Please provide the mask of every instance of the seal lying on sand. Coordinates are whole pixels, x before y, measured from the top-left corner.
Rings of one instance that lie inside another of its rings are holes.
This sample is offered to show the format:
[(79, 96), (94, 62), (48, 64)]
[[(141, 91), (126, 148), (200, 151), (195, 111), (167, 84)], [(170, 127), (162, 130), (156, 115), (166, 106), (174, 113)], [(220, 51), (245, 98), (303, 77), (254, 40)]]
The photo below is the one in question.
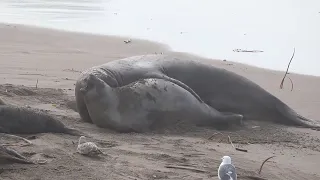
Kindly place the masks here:
[(86, 87), (81, 88), (87, 108), (93, 123), (102, 128), (109, 128), (121, 132), (144, 132), (168, 125), (173, 126), (175, 120), (180, 120), (191, 124), (202, 125), (209, 125), (230, 124), (235, 123), (240, 124), (243, 116), (238, 114), (222, 114), (204, 103), (199, 102), (193, 95), (183, 88), (171, 82), (161, 79), (143, 79), (118, 88), (112, 88), (102, 80), (91, 74), (88, 77)]
[(25, 157), (21, 155), (14, 150), (9, 148), (3, 147), (5, 146), (0, 145), (0, 164), (6, 164), (15, 163), (30, 164), (34, 164), (34, 163), (30, 161)]
[(310, 119), (308, 119), (300, 115), (280, 100), (253, 82), (244, 77), (224, 69), (215, 67), (189, 58), (181, 59), (174, 56), (166, 55), (141, 55), (112, 61), (102, 65), (93, 67), (82, 73), (77, 81), (75, 89), (75, 93), (78, 112), (83, 120), (88, 122), (92, 122), (82, 93), (80, 93), (80, 89), (84, 87), (85, 81), (90, 74), (94, 74), (112, 87), (117, 87), (126, 85), (140, 79), (151, 78), (160, 78), (174, 83), (184, 88), (197, 98), (200, 97), (199, 102), (204, 102), (221, 112), (231, 112), (243, 115), (245, 119), (273, 121), (284, 124), (293, 125), (297, 125), (307, 127), (320, 127), (320, 124)]
[(23, 134), (46, 133), (50, 132), (55, 133), (62, 133), (74, 135), (82, 135), (82, 133), (74, 129), (68, 128), (61, 122), (57, 119), (49, 115), (42, 112), (31, 109), (20, 107), (8, 105), (0, 105), (0, 133), (17, 134)]

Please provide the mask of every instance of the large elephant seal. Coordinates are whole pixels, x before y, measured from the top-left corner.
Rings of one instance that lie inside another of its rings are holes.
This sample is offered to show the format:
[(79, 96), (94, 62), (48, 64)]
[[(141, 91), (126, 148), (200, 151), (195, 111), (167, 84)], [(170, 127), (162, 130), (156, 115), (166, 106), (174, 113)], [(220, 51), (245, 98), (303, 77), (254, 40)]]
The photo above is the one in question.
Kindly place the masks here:
[(203, 101), (212, 107), (222, 112), (231, 112), (244, 115), (244, 119), (274, 121), (278, 123), (308, 127), (320, 127), (320, 124), (310, 119), (308, 119), (300, 115), (280, 100), (265, 90), (255, 83), (244, 77), (232, 72), (189, 58), (180, 59), (174, 56), (168, 55), (141, 55), (112, 61), (102, 65), (93, 67), (83, 72), (76, 83), (75, 92), (78, 111), (81, 117), (84, 121), (91, 122), (84, 98), (80, 90), (84, 85), (85, 80), (90, 74), (94, 74), (112, 87), (117, 87), (126, 85), (140, 79), (149, 78), (158, 78), (173, 82), (187, 90), (197, 98), (200, 97), (199, 103)]
[(100, 127), (112, 129), (121, 132), (145, 132), (173, 125), (179, 120), (191, 124), (202, 126), (208, 125), (215, 126), (223, 124), (231, 124), (235, 123), (240, 124), (243, 116), (238, 114), (222, 114), (204, 103), (199, 102), (192, 94), (183, 88), (169, 81), (161, 79), (143, 79), (121, 87), (113, 88), (103, 81), (94, 75), (90, 74), (87, 80), (87, 85), (79, 90), (84, 96), (84, 100), (87, 106), (88, 111), (93, 123)]
[(50, 133), (48, 132), (57, 133), (63, 133), (73, 135), (83, 135), (80, 131), (67, 127), (61, 122), (57, 119), (48, 114), (32, 109), (21, 107), (9, 105), (0, 105), (0, 133), (17, 134), (23, 134), (46, 133)]

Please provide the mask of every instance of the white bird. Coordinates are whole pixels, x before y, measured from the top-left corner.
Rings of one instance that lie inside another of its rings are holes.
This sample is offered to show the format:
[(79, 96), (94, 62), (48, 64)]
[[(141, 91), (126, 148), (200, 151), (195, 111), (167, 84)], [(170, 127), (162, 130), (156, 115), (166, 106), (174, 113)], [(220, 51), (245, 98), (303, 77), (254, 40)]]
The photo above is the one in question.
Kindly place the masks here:
[(219, 180), (237, 180), (237, 176), (235, 167), (231, 164), (231, 158), (228, 156), (224, 156), (220, 159), (222, 159), (222, 162), (219, 167), (218, 172), (218, 176)]
[(79, 139), (77, 148), (77, 152), (83, 155), (90, 155), (88, 156), (94, 155), (103, 154), (103, 153), (100, 149), (95, 143), (91, 142), (86, 142), (86, 138), (85, 136), (81, 136)]

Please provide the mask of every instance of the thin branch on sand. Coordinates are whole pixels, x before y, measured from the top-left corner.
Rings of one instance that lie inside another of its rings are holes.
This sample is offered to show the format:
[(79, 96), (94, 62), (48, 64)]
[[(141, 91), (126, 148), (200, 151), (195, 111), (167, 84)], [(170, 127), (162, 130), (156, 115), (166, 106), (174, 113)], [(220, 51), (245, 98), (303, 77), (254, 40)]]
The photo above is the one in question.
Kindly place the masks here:
[(220, 132), (216, 132), (214, 133), (209, 137), (206, 139), (211, 140), (212, 140), (215, 135), (219, 134), (224, 135)]
[(166, 165), (165, 167), (167, 168), (178, 169), (187, 170), (199, 173), (206, 173), (206, 171), (202, 170), (189, 167), (177, 166)]
[(293, 85), (294, 87), (292, 79), (290, 77), (286, 77), (290, 80), (291, 84), (291, 92), (293, 89)]
[[(286, 76), (288, 73), (289, 68), (295, 54), (295, 47), (291, 58), (287, 67), (287, 69), (283, 78), (280, 84), (280, 89), (284, 88), (283, 87), (284, 81), (286, 77)], [(292, 92), (293, 88), (293, 83), (291, 79), (292, 78), (289, 78), (291, 82), (292, 85), (291, 88), (292, 86), (291, 90)]]
[(239, 176), (239, 177), (253, 180), (267, 180), (267, 179), (255, 176)]
[(32, 145), (32, 142), (22, 137), (10, 134), (2, 133), (0, 133), (1, 135), (1, 137), (5, 137), (18, 139), (23, 141), (27, 143), (28, 145)]
[(233, 144), (231, 139), (229, 135), (228, 138), (228, 139), (230, 143), (235, 150), (244, 152), (248, 152), (248, 150), (235, 147)]
[(264, 160), (260, 167), (258, 174), (259, 173), (260, 174), (262, 170), (264, 164), (270, 159), (276, 156), (272, 156)]

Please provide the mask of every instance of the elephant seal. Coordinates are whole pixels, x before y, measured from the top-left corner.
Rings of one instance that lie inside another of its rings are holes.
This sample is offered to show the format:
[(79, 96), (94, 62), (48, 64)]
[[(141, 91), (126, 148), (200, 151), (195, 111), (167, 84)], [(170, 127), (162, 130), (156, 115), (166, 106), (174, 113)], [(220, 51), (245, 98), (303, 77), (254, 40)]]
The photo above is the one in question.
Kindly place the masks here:
[(174, 121), (179, 119), (190, 124), (195, 124), (200, 126), (209, 125), (215, 126), (221, 124), (227, 125), (235, 123), (240, 124), (243, 117), (242, 115), (229, 113), (225, 114), (219, 112), (204, 103), (199, 102), (193, 95), (183, 88), (173, 83), (163, 79), (143, 79), (121, 87), (113, 88), (103, 81), (94, 75), (90, 74), (87, 80), (87, 85), (80, 90), (84, 97), (85, 102), (87, 106), (89, 114), (94, 124), (99, 127), (112, 129), (121, 132), (145, 132), (169, 125), (174, 125)]
[(304, 117), (300, 115), (280, 100), (255, 83), (248, 79), (235, 73), (189, 58), (182, 59), (172, 55), (140, 55), (116, 60), (97, 66), (91, 68), (83, 72), (77, 80), (75, 88), (75, 94), (78, 111), (83, 121), (92, 122), (88, 112), (84, 97), (80, 90), (85, 85), (85, 80), (90, 74), (94, 74), (112, 87), (120, 87), (141, 79), (150, 78), (160, 78), (174, 83), (182, 87), (191, 93), (198, 99), (200, 98), (199, 102), (203, 102), (221, 112), (231, 112), (244, 115), (244, 119), (271, 121), (283, 124), (315, 128), (319, 128), (320, 124), (313, 120)]
[(9, 148), (7, 148), (0, 144), (0, 164), (9, 164), (13, 163), (28, 164), (34, 164), (34, 163), (14, 150)]
[(0, 105), (0, 133), (17, 134), (23, 134), (46, 133), (50, 132), (55, 133), (63, 133), (73, 135), (82, 135), (82, 133), (77, 130), (66, 127), (64, 124), (57, 119), (45, 113), (31, 109), (16, 106), (8, 105)]

